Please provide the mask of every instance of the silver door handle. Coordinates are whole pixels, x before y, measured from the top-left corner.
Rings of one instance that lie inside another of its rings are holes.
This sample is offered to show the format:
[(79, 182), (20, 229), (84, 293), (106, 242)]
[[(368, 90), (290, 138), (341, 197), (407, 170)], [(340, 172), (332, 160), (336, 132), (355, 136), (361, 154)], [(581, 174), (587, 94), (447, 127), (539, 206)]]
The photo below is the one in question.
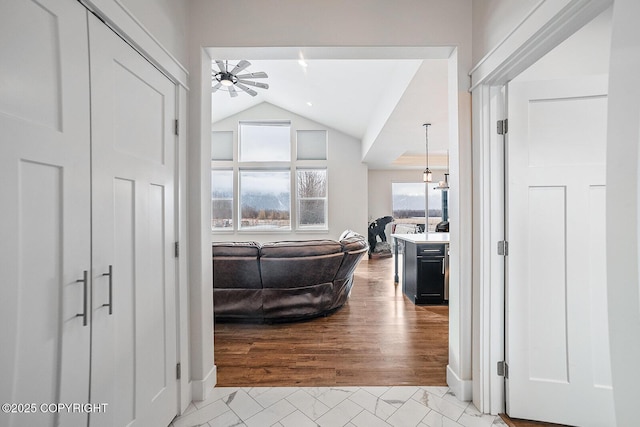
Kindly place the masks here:
[(444, 276), (445, 272), (445, 261), (443, 258), (442, 263), (442, 273)]
[(442, 251), (439, 249), (423, 249), (422, 252), (425, 253), (438, 253)]
[(109, 268), (107, 273), (103, 273), (102, 276), (108, 276), (109, 278), (109, 302), (102, 305), (104, 307), (109, 307), (109, 315), (112, 315), (113, 309), (113, 266), (109, 264)]
[(87, 321), (87, 316), (88, 310), (87, 312), (88, 294), (87, 295), (88, 287), (88, 271), (84, 270), (83, 274), (83, 278), (76, 280), (76, 283), (83, 283), (83, 313), (76, 314), (76, 317), (83, 317), (83, 326), (87, 326), (88, 322)]

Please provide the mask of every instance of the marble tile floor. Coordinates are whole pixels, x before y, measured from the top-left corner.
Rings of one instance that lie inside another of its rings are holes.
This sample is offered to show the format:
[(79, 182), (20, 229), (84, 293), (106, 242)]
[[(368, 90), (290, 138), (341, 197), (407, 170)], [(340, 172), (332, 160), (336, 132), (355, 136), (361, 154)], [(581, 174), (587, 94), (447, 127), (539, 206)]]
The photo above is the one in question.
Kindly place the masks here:
[(384, 426), (405, 427), (476, 427), (507, 426), (500, 417), (480, 413), (471, 402), (460, 402), (446, 387), (392, 386), (374, 387), (215, 387), (209, 400), (193, 402), (183, 415), (174, 419), (169, 427), (229, 427), (233, 426), (260, 427), (341, 427), (373, 427)]

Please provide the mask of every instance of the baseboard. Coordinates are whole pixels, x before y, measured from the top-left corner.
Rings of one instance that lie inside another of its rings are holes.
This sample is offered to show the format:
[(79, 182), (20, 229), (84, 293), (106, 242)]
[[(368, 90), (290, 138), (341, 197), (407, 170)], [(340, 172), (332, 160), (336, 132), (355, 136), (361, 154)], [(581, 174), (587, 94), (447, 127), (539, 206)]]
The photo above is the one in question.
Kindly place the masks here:
[(195, 401), (199, 401), (206, 400), (209, 396), (217, 382), (217, 368), (215, 364), (210, 372), (206, 375), (204, 379), (200, 380), (194, 380), (191, 382), (192, 390), (192, 399)]
[(452, 393), (461, 401), (472, 401), (472, 394), (473, 382), (470, 380), (464, 380), (460, 379), (450, 367), (451, 366), (447, 365), (446, 381)]

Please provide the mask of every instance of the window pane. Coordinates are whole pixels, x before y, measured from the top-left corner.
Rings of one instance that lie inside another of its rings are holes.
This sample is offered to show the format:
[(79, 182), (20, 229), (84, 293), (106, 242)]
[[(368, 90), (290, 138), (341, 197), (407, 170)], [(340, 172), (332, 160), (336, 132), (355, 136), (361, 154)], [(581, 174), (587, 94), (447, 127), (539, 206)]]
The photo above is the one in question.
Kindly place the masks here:
[[(425, 207), (425, 183), (392, 183), (392, 197), (393, 203), (392, 216), (397, 220), (408, 220), (404, 222), (420, 223), (424, 229)], [(442, 209), (442, 191), (434, 189), (433, 183), (429, 183), (428, 187), (429, 205), (429, 224), (428, 231), (434, 231), (437, 224), (442, 221), (443, 210)]]
[(421, 219), (424, 224), (425, 210), (425, 183), (392, 183), (392, 216), (396, 219), (406, 219), (410, 218)]
[(326, 169), (297, 169), (297, 176), (298, 216), (298, 226), (302, 228), (327, 228), (327, 173)]
[(213, 131), (212, 134), (212, 151), (211, 149), (212, 160), (233, 160), (233, 131)]
[(227, 229), (233, 227), (233, 170), (211, 170), (212, 199), (211, 203), (212, 213), (212, 229)]
[(324, 130), (301, 130), (297, 132), (297, 160), (327, 160), (327, 132)]
[(312, 200), (305, 199), (299, 201), (300, 210), (299, 214), (300, 216), (299, 221), (300, 227), (309, 226), (326, 226), (325, 207), (325, 200), (310, 199)]
[(326, 170), (322, 169), (299, 169), (297, 172), (297, 181), (298, 195), (300, 198), (319, 197), (326, 197)]
[(271, 162), (280, 161), (291, 161), (291, 152), (290, 122), (240, 122), (240, 161), (244, 162), (251, 161)]
[(240, 171), (240, 192), (241, 214), (240, 229), (263, 230), (291, 229), (290, 216), (290, 171)]

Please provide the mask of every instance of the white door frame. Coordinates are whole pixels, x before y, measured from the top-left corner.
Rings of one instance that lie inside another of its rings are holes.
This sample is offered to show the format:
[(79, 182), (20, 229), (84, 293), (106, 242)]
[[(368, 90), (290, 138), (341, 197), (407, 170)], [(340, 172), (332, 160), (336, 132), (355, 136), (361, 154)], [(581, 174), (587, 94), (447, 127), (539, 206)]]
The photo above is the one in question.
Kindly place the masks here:
[(473, 296), (474, 300), (473, 329), (474, 352), (473, 401), (481, 412), (496, 414), (504, 411), (504, 381), (497, 373), (497, 364), (504, 356), (504, 259), (497, 255), (497, 242), (503, 238), (504, 220), (503, 177), (496, 174), (496, 167), (502, 155), (495, 129), (495, 118), (502, 113), (496, 99), (496, 91), (610, 6), (614, 0), (541, 0), (512, 32), (482, 59), (470, 72), (471, 81), (473, 128), (473, 164), (474, 174), (473, 207), (474, 214), (473, 233), (474, 249)]
[(609, 79), (609, 95), (607, 159), (607, 216), (610, 220), (607, 225), (607, 277), (609, 316), (609, 334), (615, 411), (617, 425), (624, 426), (637, 424), (637, 386), (640, 381), (640, 371), (637, 362), (640, 357), (640, 276), (638, 267), (640, 259), (640, 132), (638, 124), (640, 120), (640, 91), (634, 71), (640, 66), (640, 44), (638, 40), (637, 17), (640, 12), (640, 4), (635, 0), (616, 0), (613, 13), (613, 26)]

